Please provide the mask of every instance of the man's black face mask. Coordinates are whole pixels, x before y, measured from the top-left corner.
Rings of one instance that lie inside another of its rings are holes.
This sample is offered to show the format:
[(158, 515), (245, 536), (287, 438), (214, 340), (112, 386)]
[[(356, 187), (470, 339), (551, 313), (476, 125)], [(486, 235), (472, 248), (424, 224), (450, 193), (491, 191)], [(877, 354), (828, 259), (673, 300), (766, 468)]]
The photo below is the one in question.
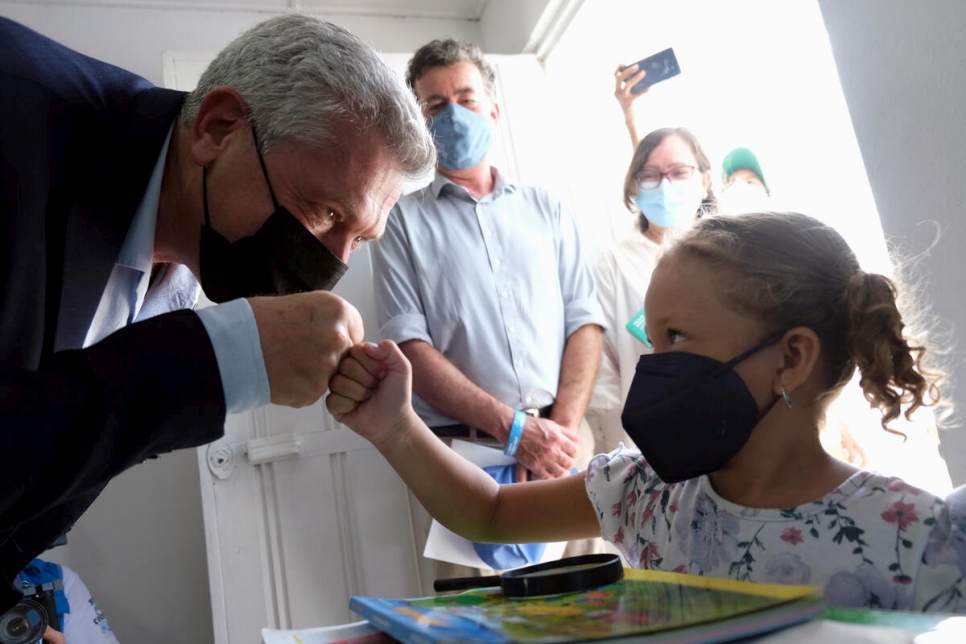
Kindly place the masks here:
[(214, 302), (219, 303), (239, 298), (263, 295), (284, 295), (316, 290), (331, 290), (347, 270), (347, 266), (302, 225), (303, 224), (278, 202), (270, 183), (264, 161), (255, 138), (255, 148), (275, 208), (274, 212), (257, 232), (251, 236), (231, 242), (211, 227), (207, 197), (206, 166), (203, 170), (203, 200), (205, 223), (201, 228), (200, 249), (201, 286), (207, 297)]

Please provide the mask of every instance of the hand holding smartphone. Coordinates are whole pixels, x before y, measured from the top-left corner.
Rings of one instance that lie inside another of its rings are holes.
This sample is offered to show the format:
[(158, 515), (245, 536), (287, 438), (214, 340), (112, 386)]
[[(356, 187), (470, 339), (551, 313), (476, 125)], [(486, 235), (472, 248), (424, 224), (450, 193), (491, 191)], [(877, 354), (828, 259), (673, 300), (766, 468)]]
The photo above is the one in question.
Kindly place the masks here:
[(646, 73), (645, 77), (634, 85), (630, 90), (631, 94), (638, 94), (655, 84), (677, 75), (681, 72), (672, 47), (658, 53), (643, 59), (637, 62), (638, 70)]

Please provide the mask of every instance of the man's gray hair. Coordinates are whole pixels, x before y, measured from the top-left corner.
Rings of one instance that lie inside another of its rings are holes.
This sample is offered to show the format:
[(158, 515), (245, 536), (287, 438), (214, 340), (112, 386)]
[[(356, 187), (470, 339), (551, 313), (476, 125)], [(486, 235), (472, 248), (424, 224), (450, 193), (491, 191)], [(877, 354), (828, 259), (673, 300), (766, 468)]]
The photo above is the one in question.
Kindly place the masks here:
[(418, 49), (408, 63), (406, 78), (407, 85), (415, 92), (415, 84), (425, 71), (432, 67), (443, 67), (465, 62), (470, 62), (477, 66), (483, 79), (485, 89), (488, 96), (491, 100), (496, 100), (496, 84), (495, 73), (491, 65), (485, 59), (479, 47), (470, 43), (454, 39), (438, 39), (430, 42)]
[(205, 96), (216, 87), (225, 86), (235, 89), (248, 104), (250, 121), (257, 130), (260, 149), (265, 153), (280, 142), (295, 142), (317, 147), (334, 147), (345, 141), (346, 126), (364, 132), (374, 127), (382, 135), (404, 172), (411, 178), (424, 175), (435, 167), (435, 148), (418, 105), (399, 77), (371, 47), (341, 27), (312, 16), (293, 13), (268, 19), (244, 33), (226, 46), (204, 71), (195, 90), (188, 96), (180, 116), (181, 125), (190, 127)]

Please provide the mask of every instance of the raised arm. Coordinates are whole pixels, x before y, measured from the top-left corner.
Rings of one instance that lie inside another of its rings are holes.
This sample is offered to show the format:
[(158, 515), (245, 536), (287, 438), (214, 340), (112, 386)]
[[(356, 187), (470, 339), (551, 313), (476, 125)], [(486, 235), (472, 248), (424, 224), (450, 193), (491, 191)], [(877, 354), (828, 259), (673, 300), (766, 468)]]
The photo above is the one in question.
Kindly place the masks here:
[(634, 105), (638, 98), (649, 91), (649, 88), (636, 94), (631, 93), (631, 88), (646, 76), (646, 72), (642, 70), (638, 71), (637, 63), (626, 67), (619, 65), (615, 72), (615, 96), (620, 106), (624, 116), (626, 126), (634, 149), (636, 149), (643, 136), (638, 123)]
[(394, 342), (384, 341), (378, 345), (357, 345), (341, 363), (338, 374), (330, 381), (331, 393), (325, 403), (333, 416), (372, 442), (389, 462), (431, 515), (451, 530), (473, 541), (516, 543), (567, 540), (599, 536), (599, 525), (584, 488), (583, 474), (553, 480), (501, 486), (484, 472), (448, 448), (421, 421), (411, 407), (411, 366)]

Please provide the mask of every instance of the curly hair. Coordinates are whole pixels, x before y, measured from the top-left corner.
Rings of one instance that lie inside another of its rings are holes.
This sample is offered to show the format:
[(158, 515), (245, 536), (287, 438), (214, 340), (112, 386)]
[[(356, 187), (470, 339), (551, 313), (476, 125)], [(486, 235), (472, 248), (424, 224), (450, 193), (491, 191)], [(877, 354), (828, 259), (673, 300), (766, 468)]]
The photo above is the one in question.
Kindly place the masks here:
[(667, 253), (710, 264), (723, 303), (737, 312), (760, 319), (769, 334), (780, 334), (796, 326), (807, 326), (819, 337), (827, 370), (826, 391), (821, 398), (826, 404), (849, 381), (857, 367), (860, 373), (860, 385), (867, 400), (882, 413), (882, 428), (896, 434), (888, 425), (903, 412), (907, 420), (920, 407), (938, 404), (940, 371), (925, 368), (926, 345), (914, 337), (900, 313), (895, 282), (884, 276), (863, 271), (845, 240), (831, 227), (811, 217), (796, 213), (763, 212), (729, 217), (710, 217), (701, 220), (671, 243)]

